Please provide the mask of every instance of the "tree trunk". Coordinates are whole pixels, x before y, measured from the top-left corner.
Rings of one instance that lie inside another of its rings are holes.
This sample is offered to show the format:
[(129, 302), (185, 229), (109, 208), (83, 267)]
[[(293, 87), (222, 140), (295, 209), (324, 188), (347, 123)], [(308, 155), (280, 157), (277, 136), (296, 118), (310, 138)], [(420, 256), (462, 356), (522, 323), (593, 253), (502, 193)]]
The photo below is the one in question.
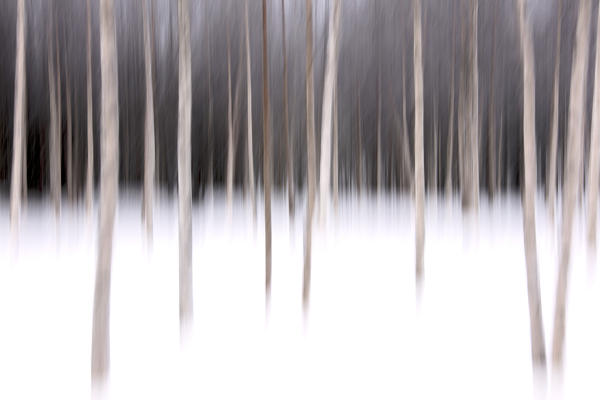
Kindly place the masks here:
[(523, 223), (529, 309), (530, 321), (532, 358), (534, 365), (544, 367), (546, 362), (544, 333), (542, 319), (542, 312), (537, 265), (537, 251), (535, 221), (536, 166), (535, 135), (535, 84), (533, 43), (530, 31), (525, 19), (524, 0), (519, 0), (518, 6), (522, 56), (523, 62), (523, 123), (524, 175), (525, 180), (523, 208)]
[(377, 95), (377, 125), (376, 148), (376, 189), (378, 200), (381, 198), (382, 172), (381, 147), (381, 77), (380, 66), (379, 68), (378, 74)]
[(93, 196), (93, 117), (92, 100), (93, 96), (92, 89), (91, 53), (91, 13), (90, 0), (87, 0), (87, 27), (86, 34), (87, 46), (86, 50), (87, 68), (87, 157), (86, 180), (86, 207), (88, 215), (91, 215)]
[(570, 102), (568, 119), (569, 123), (563, 184), (562, 238), (560, 248), (558, 281), (557, 281), (552, 352), (553, 365), (561, 369), (563, 356), (563, 347), (565, 331), (566, 297), (568, 272), (571, 247), (574, 213), (577, 204), (578, 188), (580, 182), (582, 146), (585, 112), (585, 97), (588, 57), (590, 14), (590, 0), (581, 0), (577, 25), (573, 58), (570, 94)]
[(61, 74), (60, 51), (58, 43), (58, 31), (57, 24), (55, 24), (55, 33), (54, 37), (55, 41), (54, 48), (55, 48), (57, 65), (56, 66), (56, 76), (52, 78), (56, 80), (56, 129), (54, 133), (53, 143), (51, 155), (52, 162), (51, 173), (51, 188), (56, 217), (59, 217), (61, 206), (61, 188), (62, 184), (61, 179), (61, 151), (62, 129), (62, 116), (61, 109), (62, 105), (61, 86)]
[(362, 155), (362, 134), (361, 130), (362, 126), (361, 113), (360, 87), (357, 91), (357, 155), (356, 164), (357, 188), (358, 195), (360, 196), (363, 185), (362, 166), (363, 168)]
[[(598, 202), (598, 190), (600, 167), (600, 161), (598, 149), (600, 146), (600, 135), (598, 131), (600, 130), (600, 34), (600, 30), (597, 30), (596, 47), (595, 74), (594, 82), (593, 107), (590, 144), (590, 151), (588, 171), (587, 190), (587, 237), (588, 245), (595, 250), (596, 244), (596, 226)], [(600, 10), (598, 16), (600, 22)]]
[(144, 48), (145, 62), (146, 98), (145, 121), (144, 152), (144, 198), (143, 202), (144, 214), (144, 222), (148, 242), (152, 245), (153, 237), (153, 199), (155, 176), (155, 143), (154, 120), (154, 109), (152, 67), (151, 36), (149, 24), (148, 7), (148, 0), (144, 0), (143, 9)]
[(180, 327), (192, 321), (193, 314), (192, 256), (191, 193), (191, 107), (192, 95), (190, 29), (188, 0), (178, 0), (179, 46), (179, 75), (178, 128), (177, 146), (178, 150), (178, 201), (179, 239), (179, 307)]
[(333, 0), (333, 11), (330, 15), (329, 22), (329, 32), (327, 48), (327, 58), (325, 70), (321, 124), (321, 148), (320, 171), (320, 214), (321, 223), (323, 223), (327, 213), (330, 199), (331, 152), (331, 140), (333, 99), (333, 95), (337, 80), (337, 47), (339, 24), (340, 4), (340, 0)]
[(285, 1), (281, 0), (282, 30), (282, 42), (283, 64), (283, 95), (284, 117), (284, 139), (286, 150), (286, 164), (288, 192), (288, 207), (290, 219), (293, 216), (295, 211), (294, 207), (294, 190), (295, 186), (293, 177), (292, 146), (293, 141), (290, 138), (289, 130), (288, 99), (288, 75), (287, 62), (286, 39), (285, 12)]
[[(411, 178), (414, 176), (411, 165), (412, 165), (410, 153), (410, 148), (408, 136), (407, 113), (406, 90), (406, 78), (405, 80), (406, 63), (407, 62), (403, 61), (402, 78), (402, 129), (403, 133), (402, 140), (403, 141), (405, 173), (408, 179), (407, 178), (408, 189), (411, 194), (414, 190), (414, 178)], [(404, 41), (403, 44), (403, 59), (406, 60), (404, 48)]]
[(454, 118), (455, 96), (455, 63), (456, 53), (455, 46), (456, 48), (455, 39), (455, 5), (453, 5), (452, 24), (452, 51), (451, 74), (450, 105), (449, 113), (448, 134), (446, 161), (445, 193), (448, 201), (450, 201), (452, 196), (452, 175), (454, 139)]
[(72, 162), (73, 158), (72, 153), (73, 152), (72, 145), (72, 113), (71, 92), (71, 88), (69, 72), (68, 66), (66, 63), (65, 67), (66, 71), (65, 82), (66, 88), (67, 126), (67, 160), (66, 164), (67, 174), (67, 196), (69, 201), (72, 202), (73, 200), (73, 167)]
[(119, 133), (118, 86), (118, 77), (115, 22), (112, 0), (100, 0), (100, 13), (101, 99), (101, 169), (100, 206), (98, 232), (98, 247), (94, 299), (92, 343), (92, 382), (99, 383), (107, 377), (110, 356), (109, 339), (109, 307), (111, 276), (111, 267), (113, 232), (116, 204), (116, 200), (118, 196), (118, 137)]
[(497, 8), (498, 0), (494, 1), (492, 48), (492, 52), (490, 74), (490, 93), (488, 117), (488, 144), (487, 148), (488, 152), (487, 156), (488, 190), (490, 201), (493, 200), (497, 190), (496, 185), (496, 160), (495, 113), (495, 92), (494, 75), (496, 46), (496, 32)]
[[(55, 213), (57, 210), (55, 193), (57, 184), (56, 179), (57, 179), (55, 158), (57, 143), (56, 139), (58, 134), (57, 101), (56, 89), (55, 60), (56, 53), (55, 51), (53, 30), (57, 29), (49, 25), (47, 35), (48, 80), (49, 90), (49, 106), (50, 116), (48, 158), (48, 166), (50, 181), (50, 187), (51, 197), (55, 206)], [(55, 17), (53, 18), (53, 24), (56, 25)]]
[[(209, 19), (207, 18), (205, 22), (207, 29), (207, 57), (208, 91), (208, 166), (207, 170), (208, 180), (207, 184), (210, 195), (212, 197), (213, 187), (213, 179), (214, 175), (213, 168), (213, 154), (214, 150), (213, 135), (213, 107), (212, 84), (212, 79), (211, 66), (212, 62), (211, 51), (211, 37), (210, 32)], [(207, 11), (206, 13), (207, 17), (209, 15)]]
[(308, 311), (310, 290), (311, 270), (311, 255), (312, 223), (315, 197), (316, 175), (316, 156), (314, 126), (314, 92), (313, 69), (313, 38), (312, 33), (313, 29), (312, 14), (312, 0), (306, 0), (306, 91), (307, 139), (307, 164), (308, 182), (307, 207), (305, 229), (304, 259), (303, 282), (303, 307), (306, 313)]
[(421, 0), (413, 0), (414, 10), (414, 71), (415, 93), (415, 125), (414, 129), (415, 163), (415, 227), (416, 259), (416, 278), (418, 285), (422, 280), (424, 269), (424, 241), (425, 237), (424, 210), (424, 159), (423, 136), (423, 75), (422, 54), (421, 31)]
[(269, 98), (268, 75), (267, 22), (267, 9), (266, 0), (262, 0), (262, 53), (263, 75), (263, 147), (264, 151), (263, 160), (263, 177), (265, 210), (265, 288), (267, 301), (269, 300), (271, 288), (271, 269), (272, 257), (271, 242), (272, 238), (271, 225), (271, 150), (269, 126)]
[(339, 160), (338, 117), (338, 90), (336, 84), (334, 88), (333, 99), (333, 164), (332, 168), (333, 178), (333, 196), (334, 210), (337, 214), (339, 199)]
[(18, 0), (17, 7), (16, 42), (15, 73), (15, 89), (13, 151), (11, 186), (10, 215), (10, 223), (15, 239), (18, 232), (21, 203), (21, 185), (27, 182), (22, 177), (24, 147), (23, 143), (26, 132), (26, 104), (25, 100), (26, 92), (26, 68), (25, 61), (26, 53), (25, 49), (26, 33), (26, 21), (25, 0)]
[(234, 168), (233, 151), (233, 133), (232, 110), (231, 77), (230, 44), (229, 28), (227, 28), (226, 40), (227, 44), (227, 84), (228, 92), (227, 115), (228, 142), (227, 161), (227, 212), (228, 218), (231, 218), (232, 212), (233, 181)]
[[(253, 219), (256, 220), (256, 197), (255, 192), (253, 150), (252, 117), (252, 97), (251, 74), (251, 59), (249, 34), (248, 13), (248, 0), (245, 0), (245, 31), (246, 61), (247, 83), (247, 156), (248, 180)], [(287, 99), (287, 98), (283, 99), (287, 107)], [(287, 117), (287, 108), (286, 108), (285, 112)]]

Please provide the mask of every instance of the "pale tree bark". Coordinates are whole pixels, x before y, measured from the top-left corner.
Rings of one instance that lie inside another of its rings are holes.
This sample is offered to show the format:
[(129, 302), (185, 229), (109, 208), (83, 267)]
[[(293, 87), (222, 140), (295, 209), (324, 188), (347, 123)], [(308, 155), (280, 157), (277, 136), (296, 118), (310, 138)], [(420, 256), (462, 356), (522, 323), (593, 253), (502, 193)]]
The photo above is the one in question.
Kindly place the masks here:
[(285, 1), (281, 0), (282, 32), (283, 73), (283, 95), (284, 117), (284, 139), (286, 150), (286, 165), (288, 192), (288, 204), (289, 216), (293, 217), (295, 211), (294, 190), (295, 189), (294, 180), (292, 155), (293, 153), (293, 140), (290, 139), (289, 127), (288, 100), (288, 74), (287, 61), (286, 38), (285, 11)]
[(562, 230), (559, 259), (559, 268), (556, 292), (556, 301), (554, 321), (554, 332), (552, 348), (552, 359), (554, 366), (558, 368), (562, 366), (565, 331), (566, 299), (568, 273), (571, 248), (574, 215), (580, 183), (581, 164), (585, 109), (585, 98), (588, 56), (590, 15), (590, 0), (581, 0), (577, 24), (573, 57), (568, 122), (568, 135), (564, 169), (563, 192)]
[(188, 0), (178, 0), (179, 75), (178, 126), (177, 148), (178, 152), (178, 210), (179, 232), (179, 309), (180, 327), (192, 322), (193, 314), (192, 258), (191, 193), (191, 112), (192, 91), (191, 70), (191, 56), (189, 10)]
[(501, 111), (500, 118), (499, 136), (498, 143), (498, 155), (496, 173), (496, 187), (498, 191), (502, 191), (502, 175), (503, 161), (502, 163), (503, 157), (504, 137), (503, 126), (503, 114)]
[(26, 92), (26, 67), (25, 62), (26, 54), (25, 50), (26, 32), (26, 21), (25, 0), (18, 0), (17, 7), (16, 42), (15, 73), (15, 89), (13, 147), (13, 155), (11, 177), (10, 223), (11, 229), (15, 238), (18, 233), (21, 203), (21, 185), (25, 183), (22, 176), (24, 147), (23, 143), (26, 132), (26, 105), (25, 100)]
[(433, 159), (431, 163), (432, 166), (431, 171), (431, 189), (434, 199), (437, 195), (438, 177), (438, 139), (439, 135), (438, 112), (438, 97), (436, 93), (434, 96), (434, 117), (433, 125), (434, 123), (433, 134)]
[(455, 39), (455, 7), (453, 4), (452, 23), (452, 50), (451, 73), (450, 105), (449, 112), (448, 135), (446, 159), (445, 193), (447, 200), (450, 201), (452, 194), (452, 175), (454, 139), (454, 129), (455, 85), (455, 63), (456, 53), (455, 46), (456, 48)]
[(339, 26), (340, 4), (340, 0), (333, 0), (333, 11), (330, 15), (329, 22), (329, 32), (327, 48), (327, 58), (325, 70), (322, 108), (321, 129), (320, 189), (320, 204), (319, 206), (321, 223), (323, 223), (328, 211), (330, 195), (331, 155), (331, 142), (333, 99), (334, 90), (337, 80), (337, 47)]
[(416, 255), (416, 278), (418, 284), (422, 281), (424, 269), (424, 243), (425, 235), (424, 212), (424, 158), (423, 135), (423, 67), (422, 62), (421, 21), (421, 0), (413, 0), (414, 12), (414, 71), (415, 93), (415, 119), (414, 134), (415, 176), (414, 180), (415, 184), (415, 233)]
[(232, 104), (231, 81), (230, 39), (229, 28), (227, 29), (226, 39), (227, 45), (227, 84), (228, 92), (227, 115), (228, 141), (227, 162), (227, 208), (228, 218), (231, 218), (232, 212), (233, 181), (234, 158), (233, 145), (233, 135)]
[(115, 22), (113, 4), (113, 0), (100, 0), (100, 46), (101, 68), (101, 159), (100, 204), (98, 231), (98, 247), (94, 297), (91, 369), (93, 383), (100, 383), (107, 378), (110, 357), (109, 334), (109, 323), (112, 247), (116, 202), (118, 195), (118, 143), (119, 129), (118, 122), (119, 118), (118, 101), (118, 77)]
[(404, 41), (403, 43), (403, 48), (402, 52), (403, 56), (402, 81), (402, 130), (403, 134), (402, 139), (404, 165), (408, 188), (411, 193), (414, 191), (414, 177), (410, 153), (410, 148), (408, 136), (407, 113), (406, 88), (406, 60), (404, 48)]
[(207, 17), (205, 22), (207, 31), (207, 47), (206, 45), (207, 57), (208, 103), (209, 110), (208, 111), (208, 168), (208, 180), (207, 184), (210, 195), (212, 197), (213, 187), (213, 180), (214, 176), (213, 167), (213, 154), (214, 150), (213, 135), (213, 107), (212, 84), (212, 79), (211, 66), (212, 62), (211, 49), (211, 31), (208, 16), (208, 9), (206, 13)]
[(155, 143), (154, 120), (153, 77), (152, 67), (151, 34), (149, 25), (148, 4), (148, 0), (144, 0), (143, 9), (144, 48), (145, 64), (145, 80), (146, 92), (144, 148), (144, 183), (143, 202), (144, 222), (148, 242), (152, 245), (153, 237), (153, 200), (155, 177)]
[[(47, 45), (49, 96), (50, 125), (49, 128), (49, 146), (48, 163), (50, 179), (50, 187), (51, 197), (54, 203), (55, 208), (55, 212), (57, 212), (55, 192), (57, 184), (56, 163), (55, 155), (57, 150), (57, 140), (58, 120), (57, 113), (58, 109), (57, 105), (55, 65), (55, 49), (53, 39), (54, 35), (52, 33), (54, 28), (49, 25), (47, 35)], [(56, 20), (52, 22), (56, 25)]]
[[(591, 131), (589, 163), (588, 167), (587, 192), (587, 237), (588, 245), (595, 250), (596, 244), (596, 226), (598, 202), (598, 191), (600, 167), (600, 156), (599, 152), (600, 142), (600, 136), (599, 132), (600, 128), (600, 39), (600, 30), (597, 29), (595, 70), (592, 119)], [(600, 9), (599, 7), (598, 21), (600, 21)]]
[(61, 73), (60, 52), (58, 42), (58, 33), (57, 22), (54, 27), (55, 28), (54, 37), (55, 41), (54, 46), (56, 57), (56, 76), (52, 77), (56, 80), (56, 128), (54, 132), (53, 142), (53, 146), (51, 146), (51, 189), (53, 201), (55, 209), (55, 214), (58, 219), (61, 207), (61, 155), (62, 121), (62, 113), (61, 109), (62, 105), (61, 86)]
[(496, 47), (496, 36), (497, 6), (499, 0), (495, 0), (494, 2), (492, 45), (492, 52), (490, 74), (490, 94), (488, 114), (488, 134), (487, 153), (488, 191), (491, 202), (493, 200), (497, 190), (496, 183), (496, 144), (495, 97), (495, 89), (494, 78)]
[[(311, 255), (312, 225), (315, 197), (316, 175), (316, 156), (314, 126), (314, 88), (313, 65), (313, 37), (312, 33), (313, 29), (312, 14), (312, 0), (306, 0), (306, 97), (307, 135), (307, 166), (308, 182), (307, 207), (305, 229), (304, 258), (303, 281), (303, 309), (308, 312), (311, 275)], [(360, 99), (359, 101), (359, 114), (360, 112)], [(360, 186), (360, 174), (359, 176), (359, 188)], [(359, 138), (360, 136), (360, 127), (359, 129)]]
[(66, 103), (67, 111), (66, 109), (67, 119), (67, 160), (66, 164), (67, 180), (67, 196), (69, 201), (73, 202), (73, 167), (72, 162), (73, 158), (72, 153), (73, 152), (72, 145), (72, 114), (71, 91), (71, 87), (69, 71), (67, 63), (65, 63), (65, 68), (66, 72), (65, 77)]
[[(360, 196), (363, 185), (363, 176), (362, 172), (363, 168), (362, 135), (361, 105), (360, 92), (360, 87), (357, 91), (357, 157), (355, 165), (356, 165), (356, 179), (357, 191)], [(314, 122), (314, 115), (313, 120)]]
[(337, 213), (339, 201), (339, 153), (338, 124), (338, 92), (337, 85), (334, 86), (333, 109), (333, 152), (332, 169), (333, 179), (332, 183), (333, 189), (333, 197), (334, 211)]
[(377, 124), (376, 147), (376, 191), (379, 200), (381, 196), (382, 174), (381, 146), (381, 75), (380, 68), (379, 66), (377, 89)]
[[(245, 36), (246, 58), (247, 86), (247, 157), (248, 183), (251, 201), (253, 219), (256, 220), (256, 197), (255, 192), (253, 150), (252, 116), (252, 96), (251, 73), (251, 58), (249, 32), (248, 15), (248, 0), (245, 0)], [(284, 101), (287, 107), (287, 97)], [(285, 111), (287, 118), (287, 108), (286, 106)], [(292, 205), (290, 202), (290, 208)]]
[(269, 125), (269, 109), (268, 64), (267, 31), (267, 9), (266, 0), (262, 0), (262, 53), (263, 75), (263, 147), (264, 151), (263, 160), (263, 179), (264, 191), (265, 213), (265, 288), (267, 301), (269, 301), (271, 289), (271, 274), (272, 254), (271, 243), (272, 239), (271, 222), (271, 149)]
[(524, 0), (518, 0), (518, 13), (520, 29), (522, 58), (523, 62), (523, 124), (524, 174), (525, 182), (523, 201), (523, 219), (524, 241), (530, 323), (532, 360), (535, 366), (545, 366), (546, 361), (545, 344), (542, 317), (542, 311), (537, 264), (537, 250), (535, 224), (536, 163), (535, 138), (535, 74), (533, 44), (530, 29), (525, 19)]
[(87, 157), (86, 180), (86, 206), (88, 217), (91, 213), (93, 197), (93, 133), (92, 84), (91, 57), (91, 11), (90, 0), (87, 0), (87, 21), (86, 38), (87, 44), (86, 49), (87, 71), (87, 137)]

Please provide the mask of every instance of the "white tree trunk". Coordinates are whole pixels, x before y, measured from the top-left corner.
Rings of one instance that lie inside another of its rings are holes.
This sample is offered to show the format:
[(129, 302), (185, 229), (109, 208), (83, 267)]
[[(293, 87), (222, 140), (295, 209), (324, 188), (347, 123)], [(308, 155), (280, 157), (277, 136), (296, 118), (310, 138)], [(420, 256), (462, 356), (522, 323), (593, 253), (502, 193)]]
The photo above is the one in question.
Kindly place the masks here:
[(550, 139), (550, 144), (548, 156), (548, 170), (546, 186), (547, 186), (547, 197), (550, 219), (554, 221), (556, 202), (557, 161), (558, 134), (559, 114), (559, 86), (560, 58), (562, 15), (562, 0), (558, 0), (557, 32), (556, 39), (554, 74), (553, 92), (552, 115)]
[(416, 279), (419, 284), (422, 280), (424, 269), (424, 243), (425, 235), (424, 212), (424, 158), (423, 135), (423, 75), (422, 54), (421, 31), (421, 0), (413, 0), (414, 10), (414, 71), (415, 93), (415, 119), (414, 126), (415, 166), (415, 221), (416, 265)]
[(329, 31), (324, 83), (322, 108), (321, 145), (320, 174), (320, 214), (321, 224), (325, 221), (330, 199), (331, 152), (331, 136), (334, 86), (335, 87), (337, 80), (337, 64), (336, 60), (339, 25), (340, 4), (340, 0), (333, 0), (333, 11), (330, 15), (329, 22)]
[(178, 127), (177, 147), (178, 151), (178, 212), (179, 234), (179, 309), (180, 325), (184, 325), (192, 321), (193, 313), (192, 259), (191, 191), (191, 104), (192, 98), (190, 29), (188, 0), (178, 0), (179, 42), (179, 74)]
[(87, 68), (87, 148), (86, 188), (86, 206), (88, 215), (91, 215), (93, 196), (93, 166), (94, 162), (93, 155), (93, 117), (92, 100), (93, 96), (92, 89), (91, 53), (91, 13), (90, 0), (87, 0), (87, 29), (86, 34), (87, 46), (86, 50)]
[(283, 64), (283, 81), (284, 125), (284, 139), (286, 150), (286, 165), (288, 192), (288, 204), (289, 216), (292, 217), (295, 212), (294, 191), (295, 187), (294, 180), (292, 154), (293, 156), (293, 140), (290, 139), (289, 126), (288, 103), (288, 74), (287, 61), (286, 38), (285, 15), (285, 7), (284, 0), (281, 0), (282, 30), (282, 42)]
[[(598, 202), (598, 192), (600, 165), (600, 156), (599, 152), (600, 142), (600, 51), (600, 30), (597, 30), (596, 45), (595, 75), (594, 82), (593, 109), (591, 131), (589, 164), (588, 169), (587, 192), (587, 237), (588, 245), (595, 249), (596, 245), (596, 226)], [(600, 23), (600, 9), (599, 7), (598, 20)]]
[(248, 0), (245, 0), (245, 35), (246, 57), (247, 87), (247, 150), (248, 172), (247, 172), (253, 219), (256, 220), (256, 206), (255, 183), (254, 173), (253, 148), (252, 117), (252, 96), (251, 73), (251, 59), (249, 34), (248, 13)]
[(149, 19), (148, 0), (144, 0), (143, 11), (144, 44), (145, 64), (146, 96), (145, 125), (144, 150), (144, 198), (143, 202), (144, 212), (144, 221), (148, 243), (152, 244), (153, 236), (153, 199), (155, 176), (155, 143), (154, 120), (153, 82), (152, 63), (152, 55), (150, 41), (152, 40), (149, 25)]
[(113, 0), (100, 0), (100, 32), (101, 82), (101, 160), (100, 205), (98, 232), (98, 246), (94, 298), (92, 342), (92, 382), (99, 382), (105, 379), (108, 371), (110, 355), (109, 336), (109, 307), (111, 276), (111, 267), (113, 232), (116, 204), (116, 200), (118, 196), (118, 143), (119, 129), (118, 122), (119, 118), (118, 101), (118, 77), (115, 24), (113, 5)]
[(232, 215), (232, 207), (234, 164), (233, 139), (233, 126), (232, 105), (231, 82), (231, 71), (230, 48), (229, 30), (228, 28), (227, 33), (227, 82), (228, 93), (227, 114), (228, 144), (227, 159), (227, 180), (226, 184), (227, 192), (227, 213), (229, 219)]
[(269, 101), (268, 70), (267, 16), (267, 8), (266, 1), (262, 1), (262, 53), (263, 75), (263, 147), (264, 151), (263, 160), (263, 177), (265, 210), (265, 292), (267, 301), (269, 301), (271, 288), (271, 275), (272, 253), (271, 242), (272, 242), (271, 219), (271, 150), (269, 126), (270, 125), (269, 112), (270, 105)]
[(339, 200), (339, 161), (338, 118), (338, 98), (337, 100), (338, 92), (337, 87), (334, 88), (333, 107), (333, 167), (332, 165), (333, 171), (333, 180), (332, 184), (333, 188), (333, 195), (334, 211), (337, 212)]
[(23, 141), (26, 134), (26, 109), (25, 98), (26, 72), (25, 59), (26, 23), (25, 0), (19, 0), (17, 4), (16, 47), (15, 72), (15, 90), (13, 146), (13, 155), (11, 177), (10, 222), (11, 229), (15, 238), (18, 233), (19, 222), (21, 203), (23, 156), (24, 151)]
[(535, 224), (536, 163), (535, 138), (535, 84), (533, 43), (530, 30), (525, 19), (524, 0), (519, 0), (518, 8), (523, 66), (523, 138), (524, 160), (524, 174), (525, 182), (523, 201), (523, 223), (529, 309), (531, 337), (531, 348), (533, 363), (538, 366), (545, 366), (546, 361), (544, 333), (542, 319), (542, 309), (537, 264), (537, 250)]
[(559, 258), (559, 268), (556, 292), (556, 301), (553, 332), (552, 359), (554, 366), (560, 368), (562, 365), (565, 330), (566, 299), (567, 283), (574, 215), (580, 182), (583, 135), (585, 112), (585, 97), (588, 57), (590, 14), (590, 0), (581, 0), (577, 24), (573, 57), (568, 122), (568, 133), (564, 174), (562, 222), (562, 234)]

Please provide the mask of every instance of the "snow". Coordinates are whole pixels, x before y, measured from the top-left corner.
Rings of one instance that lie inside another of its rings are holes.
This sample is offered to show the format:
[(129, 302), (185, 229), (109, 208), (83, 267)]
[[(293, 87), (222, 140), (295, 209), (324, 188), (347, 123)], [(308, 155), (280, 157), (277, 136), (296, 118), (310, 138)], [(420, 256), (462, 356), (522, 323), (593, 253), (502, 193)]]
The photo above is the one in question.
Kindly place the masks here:
[[(289, 223), (285, 194), (273, 194), (273, 271), (271, 300), (266, 306), (264, 288), (264, 213), (260, 198), (256, 226), (242, 194), (237, 192), (229, 218), (223, 191), (216, 190), (213, 198), (193, 205), (194, 322), (190, 332), (180, 335), (178, 316), (177, 204), (175, 195), (160, 192), (156, 197), (154, 246), (150, 251), (143, 239), (140, 193), (122, 190), (115, 228), (111, 294), (111, 353), (110, 380), (102, 395), (107, 398), (237, 398), (303, 399), (310, 398), (488, 398), (600, 398), (600, 291), (595, 260), (590, 262), (584, 239), (583, 215), (577, 215), (568, 294), (565, 366), (561, 385), (550, 372), (546, 383), (539, 383), (532, 372), (520, 200), (518, 195), (502, 196), (492, 205), (482, 196), (478, 223), (463, 221), (458, 199), (428, 198), (426, 213), (425, 276), (423, 287), (418, 292), (415, 284), (413, 211), (409, 197), (341, 196), (339, 212), (323, 225), (315, 222), (311, 295), (308, 315), (302, 312), (303, 206), (299, 202), (295, 220)], [(23, 214), (18, 250), (11, 250), (7, 203), (0, 204), (0, 399), (81, 399), (93, 396), (90, 379), (91, 326), (96, 250), (96, 209), (89, 220), (81, 208), (70, 208), (65, 200), (58, 226), (49, 204), (31, 199)], [(547, 351), (551, 348), (555, 284), (557, 271), (557, 227), (549, 222), (540, 193), (537, 204), (538, 258)]]

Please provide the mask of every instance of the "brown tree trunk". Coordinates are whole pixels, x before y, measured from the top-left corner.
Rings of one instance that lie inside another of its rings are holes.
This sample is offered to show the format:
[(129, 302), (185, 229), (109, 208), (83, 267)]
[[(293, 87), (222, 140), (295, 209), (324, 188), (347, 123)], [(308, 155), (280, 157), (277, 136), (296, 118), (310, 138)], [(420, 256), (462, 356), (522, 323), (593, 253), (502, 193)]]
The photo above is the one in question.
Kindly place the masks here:
[(93, 318), (91, 370), (93, 383), (101, 383), (107, 376), (110, 356), (109, 337), (109, 323), (112, 245), (116, 203), (118, 195), (118, 122), (119, 118), (118, 101), (118, 77), (115, 23), (113, 4), (113, 0), (100, 0), (100, 18), (101, 93), (101, 169), (100, 208), (98, 230), (98, 256), (96, 270)]
[(523, 223), (529, 309), (531, 337), (531, 348), (533, 363), (537, 366), (545, 366), (546, 361), (545, 344), (542, 317), (542, 309), (538, 276), (535, 219), (536, 167), (535, 134), (535, 85), (533, 44), (530, 29), (525, 20), (524, 0), (519, 0), (518, 8), (523, 66), (523, 150), (523, 163), (525, 183), (523, 201)]
[(568, 134), (564, 168), (563, 192), (562, 231), (559, 259), (559, 268), (556, 295), (552, 351), (552, 360), (555, 367), (560, 369), (562, 366), (565, 331), (566, 300), (569, 263), (570, 256), (574, 215), (580, 183), (582, 148), (585, 112), (585, 97), (588, 57), (590, 14), (590, 0), (581, 0), (577, 24), (573, 57), (568, 122)]

